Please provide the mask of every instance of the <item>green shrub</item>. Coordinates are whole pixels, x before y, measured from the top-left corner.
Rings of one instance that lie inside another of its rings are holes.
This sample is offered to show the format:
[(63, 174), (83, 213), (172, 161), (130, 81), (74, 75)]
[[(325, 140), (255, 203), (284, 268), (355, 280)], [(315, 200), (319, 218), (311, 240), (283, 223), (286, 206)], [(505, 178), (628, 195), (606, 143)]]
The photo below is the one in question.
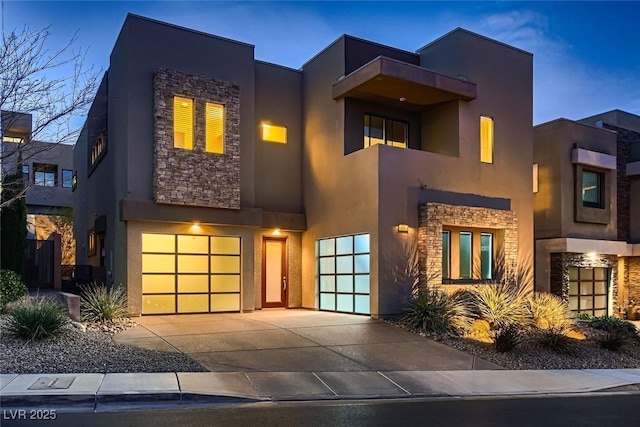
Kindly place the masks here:
[(543, 332), (540, 339), (540, 345), (557, 353), (571, 355), (575, 355), (576, 351), (576, 347), (572, 338), (567, 335), (567, 330), (559, 328), (551, 328), (544, 331)]
[(556, 329), (563, 330), (573, 325), (572, 314), (568, 307), (567, 303), (557, 296), (547, 293), (534, 293), (531, 297), (526, 300), (526, 307), (529, 316), (532, 322), (537, 328), (545, 330), (550, 329)]
[(586, 313), (578, 313), (575, 317), (576, 319), (581, 320), (589, 320), (593, 318), (590, 314)]
[(524, 324), (527, 317), (526, 314), (525, 303), (526, 299), (518, 287), (505, 284), (499, 284), (495, 285), (481, 285), (474, 288), (471, 294), (473, 313), (477, 318), (487, 321), (490, 325), (492, 330), (497, 330), (509, 325), (514, 324), (520, 325)]
[(601, 347), (611, 351), (617, 351), (627, 342), (628, 336), (627, 334), (618, 330), (608, 330), (605, 334), (597, 339), (597, 341), (600, 346)]
[(438, 290), (428, 288), (419, 291), (412, 295), (409, 301), (408, 307), (400, 319), (401, 324), (409, 330), (426, 333), (458, 333), (464, 329), (467, 325), (469, 320), (467, 306), (459, 298), (459, 293), (448, 294)]
[(29, 297), (23, 302), (15, 306), (9, 316), (7, 329), (10, 333), (18, 337), (28, 340), (40, 340), (55, 336), (61, 332), (68, 320), (65, 310), (56, 300), (45, 297)]
[(631, 323), (627, 321), (614, 317), (604, 316), (599, 317), (594, 317), (589, 320), (588, 325), (593, 328), (610, 332), (615, 332), (620, 334), (626, 337), (635, 337), (637, 333), (635, 326)]
[(514, 348), (521, 342), (523, 335), (522, 330), (519, 325), (513, 323), (502, 326), (493, 333), (493, 339), (495, 348), (497, 352), (506, 352), (510, 351)]
[(13, 271), (9, 270), (0, 270), (0, 311), (3, 311), (8, 303), (16, 301), (27, 294), (27, 288), (23, 282), (20, 275)]
[(122, 285), (109, 288), (106, 285), (95, 283), (81, 287), (81, 314), (84, 319), (90, 321), (98, 321), (116, 319), (128, 316), (127, 303), (127, 295), (126, 288)]

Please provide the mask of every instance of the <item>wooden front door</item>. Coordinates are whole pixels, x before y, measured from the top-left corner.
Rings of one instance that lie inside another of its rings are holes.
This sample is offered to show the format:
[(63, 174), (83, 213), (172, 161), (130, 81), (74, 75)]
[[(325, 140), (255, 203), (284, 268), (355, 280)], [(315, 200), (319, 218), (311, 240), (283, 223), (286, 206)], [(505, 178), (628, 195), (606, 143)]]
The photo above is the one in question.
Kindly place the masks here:
[(281, 238), (263, 237), (262, 252), (262, 308), (269, 308), (286, 307), (288, 288), (286, 238)]

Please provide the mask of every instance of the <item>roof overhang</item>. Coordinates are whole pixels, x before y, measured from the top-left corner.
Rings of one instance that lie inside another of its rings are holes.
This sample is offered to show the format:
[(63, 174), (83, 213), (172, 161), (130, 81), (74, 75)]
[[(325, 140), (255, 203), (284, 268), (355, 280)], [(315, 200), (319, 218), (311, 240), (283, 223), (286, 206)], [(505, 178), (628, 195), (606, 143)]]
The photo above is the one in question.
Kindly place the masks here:
[(477, 95), (476, 84), (471, 82), (437, 73), (415, 65), (385, 57), (379, 56), (341, 79), (333, 85), (333, 99), (352, 98), (367, 101), (406, 105), (405, 108), (419, 110), (429, 106), (455, 100), (469, 101), (475, 99)]

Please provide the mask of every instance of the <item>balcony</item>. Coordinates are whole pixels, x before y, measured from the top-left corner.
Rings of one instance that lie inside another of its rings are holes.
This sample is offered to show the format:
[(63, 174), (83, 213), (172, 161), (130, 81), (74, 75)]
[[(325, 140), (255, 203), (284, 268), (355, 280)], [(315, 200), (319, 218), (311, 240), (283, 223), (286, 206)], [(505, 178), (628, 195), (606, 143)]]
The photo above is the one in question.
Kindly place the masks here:
[(460, 79), (433, 72), (418, 66), (385, 57), (380, 56), (340, 79), (333, 87), (333, 99), (352, 98), (386, 105), (407, 110), (419, 111), (423, 110), (429, 106), (455, 100), (469, 101), (475, 99), (477, 95), (476, 84)]

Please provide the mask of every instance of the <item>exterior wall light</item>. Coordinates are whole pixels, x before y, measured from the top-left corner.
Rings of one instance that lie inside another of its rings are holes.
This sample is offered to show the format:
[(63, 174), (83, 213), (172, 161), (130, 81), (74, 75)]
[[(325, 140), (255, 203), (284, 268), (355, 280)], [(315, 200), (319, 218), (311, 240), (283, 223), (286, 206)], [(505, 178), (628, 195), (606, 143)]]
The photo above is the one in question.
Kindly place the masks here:
[(597, 256), (597, 253), (595, 252), (589, 252), (585, 254), (587, 259), (592, 262), (596, 260)]
[(199, 222), (193, 222), (189, 230), (190, 230), (191, 233), (200, 233), (202, 230), (200, 226)]
[(398, 232), (401, 233), (407, 233), (409, 232), (409, 228), (408, 224), (399, 224), (398, 227)]
[(276, 236), (280, 236), (282, 234), (279, 228), (276, 228), (272, 233), (272, 235)]

